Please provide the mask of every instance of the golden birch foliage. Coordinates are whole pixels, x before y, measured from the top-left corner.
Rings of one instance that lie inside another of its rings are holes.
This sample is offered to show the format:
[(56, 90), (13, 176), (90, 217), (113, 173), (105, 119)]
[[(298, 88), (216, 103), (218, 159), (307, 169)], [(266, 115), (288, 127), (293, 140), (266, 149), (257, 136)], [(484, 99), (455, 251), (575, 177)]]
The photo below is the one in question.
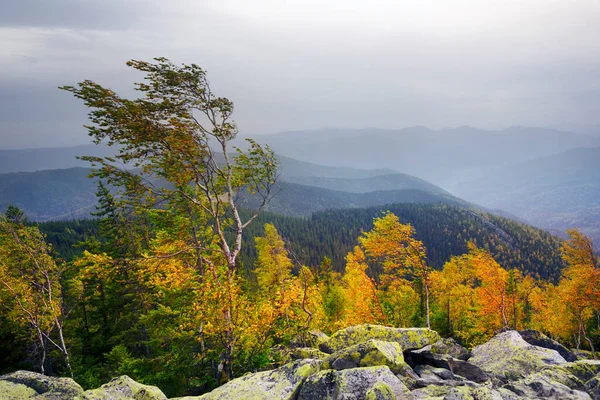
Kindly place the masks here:
[(319, 298), (318, 289), (314, 282), (315, 280), (308, 268), (301, 267), (299, 277), (292, 275), (293, 264), (285, 248), (285, 244), (273, 224), (265, 224), (265, 236), (255, 238), (257, 251), (257, 257), (255, 273), (259, 288), (257, 300), (260, 304), (261, 324), (264, 334), (272, 333), (275, 340), (287, 340), (300, 331), (307, 328), (314, 320), (319, 323), (323, 318), (323, 313), (318, 311), (317, 302)]
[(348, 326), (369, 323), (379, 323), (383, 321), (383, 316), (377, 295), (375, 284), (371, 278), (365, 272), (368, 267), (365, 261), (365, 255), (361, 248), (356, 246), (353, 252), (348, 253), (346, 260), (346, 266), (345, 273), (342, 279), (344, 298), (344, 316), (341, 326)]
[(384, 270), (380, 277), (382, 288), (387, 291), (391, 290), (394, 280), (408, 278), (418, 279), (424, 292), (426, 324), (429, 328), (429, 296), (430, 280), (429, 276), (432, 270), (427, 264), (426, 249), (422, 242), (414, 238), (414, 228), (409, 224), (401, 224), (397, 216), (388, 211), (383, 217), (375, 218), (373, 222), (374, 228), (370, 231), (365, 233), (359, 238), (359, 242), (367, 255), (382, 263)]
[(484, 323), (486, 332), (490, 334), (504, 327), (508, 327), (507, 306), (507, 289), (508, 271), (501, 267), (487, 251), (480, 249), (472, 249), (472, 262), (479, 285), (475, 290), (476, 299), (479, 305), (479, 313)]
[(64, 312), (62, 279), (65, 266), (56, 263), (50, 254), (51, 250), (38, 228), (26, 226), (20, 221), (11, 221), (3, 216), (0, 219), (0, 301), (0, 308), (15, 326), (20, 326), (30, 339), (35, 349), (40, 371), (45, 372), (44, 365), (48, 348), (55, 347), (60, 351), (70, 372), (69, 358), (63, 334)]
[(448, 332), (460, 332), (466, 329), (470, 322), (474, 320), (473, 312), (474, 308), (474, 295), (475, 277), (473, 265), (470, 261), (472, 259), (467, 255), (463, 255), (454, 257), (446, 263), (441, 271), (434, 271), (431, 275), (432, 292), (440, 310), (445, 313)]

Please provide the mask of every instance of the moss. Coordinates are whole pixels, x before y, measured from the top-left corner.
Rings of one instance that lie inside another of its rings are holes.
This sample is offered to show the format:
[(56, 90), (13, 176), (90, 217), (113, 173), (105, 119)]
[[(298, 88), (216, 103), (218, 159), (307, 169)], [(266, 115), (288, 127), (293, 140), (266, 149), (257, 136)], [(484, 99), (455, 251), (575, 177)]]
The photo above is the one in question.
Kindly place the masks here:
[(510, 381), (519, 379), (528, 375), (556, 365), (563, 365), (567, 363), (562, 356), (554, 350), (533, 346), (524, 341), (516, 331), (508, 331), (497, 335), (488, 342), (473, 349), (469, 362), (477, 366), (486, 372), (506, 381)]
[(6, 381), (0, 381), (0, 399), (7, 400), (16, 400), (33, 398), (39, 394), (33, 389), (28, 387), (23, 384)]
[(395, 373), (402, 371), (406, 366), (403, 355), (402, 349), (398, 343), (372, 339), (362, 343), (351, 346), (335, 353), (326, 360), (330, 365), (335, 365), (335, 369), (344, 369), (356, 367), (387, 366)]
[(16, 372), (0, 376), (0, 381), (10, 382), (16, 384), (21, 384), (48, 398), (52, 397), (57, 398), (72, 398), (83, 393), (83, 389), (73, 380), (69, 378), (60, 378), (43, 375), (35, 372), (27, 371), (14, 371)]
[(382, 382), (376, 382), (371, 389), (368, 390), (365, 396), (366, 400), (395, 400), (396, 397), (391, 388), (386, 384)]
[(314, 348), (297, 348), (290, 350), (289, 355), (292, 361), (302, 359), (326, 359), (329, 355)]
[(297, 369), (296, 374), (296, 375), (300, 377), (305, 378), (309, 376), (313, 373), (316, 372), (312, 366), (308, 364), (306, 364)]
[(421, 328), (409, 328), (405, 329), (388, 327), (377, 325), (370, 325), (359, 325), (346, 328), (338, 331), (330, 337), (326, 344), (329, 349), (333, 352), (338, 351), (344, 348), (365, 342), (371, 339), (376, 339), (391, 342), (395, 342), (399, 344), (403, 350), (416, 349), (436, 342), (441, 339), (438, 333), (429, 329)]
[(195, 399), (209, 400), (218, 399), (293, 399), (301, 384), (309, 377), (317, 373), (322, 368), (323, 362), (318, 360), (310, 359), (305, 360), (298, 360), (271, 371), (264, 371), (246, 375), (242, 377), (235, 379), (205, 395)]
[(443, 399), (448, 393), (450, 389), (446, 386), (442, 386), (431, 385), (415, 390), (412, 392), (414, 399)]
[(79, 400), (117, 400), (122, 399), (145, 400), (166, 400), (166, 397), (159, 388), (154, 386), (144, 385), (135, 381), (126, 375), (123, 375), (112, 380), (99, 388), (87, 391), (81, 396), (75, 398)]

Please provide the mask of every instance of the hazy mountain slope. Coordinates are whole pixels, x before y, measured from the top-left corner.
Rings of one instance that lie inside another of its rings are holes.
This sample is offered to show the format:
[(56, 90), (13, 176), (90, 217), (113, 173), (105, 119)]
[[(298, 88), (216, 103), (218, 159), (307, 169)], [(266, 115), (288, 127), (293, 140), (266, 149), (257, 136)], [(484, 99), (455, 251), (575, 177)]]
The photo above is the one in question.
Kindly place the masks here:
[[(308, 215), (316, 211), (331, 209), (362, 207), (391, 203), (413, 202), (460, 204), (467, 204), (438, 187), (420, 179), (386, 170), (362, 170), (351, 168), (342, 168), (328, 167), (307, 163), (282, 157), (280, 181), (275, 189), (277, 195), (268, 206), (270, 210), (290, 215)], [(22, 173), (0, 174), (0, 210), (12, 203), (23, 209), (32, 219), (41, 220), (87, 216), (96, 203), (96, 182), (86, 178), (89, 169), (81, 168)], [(256, 201), (248, 198), (246, 193), (241, 193), (241, 203), (249, 206), (256, 205)], [(293, 182), (307, 183), (301, 186)], [(382, 173), (388, 175), (376, 175)]]
[(66, 169), (0, 174), (0, 211), (4, 210), (10, 203), (22, 209), (28, 217), (34, 220), (61, 219), (83, 217), (88, 217), (90, 212), (95, 210), (96, 198), (95, 194), (97, 187), (97, 180), (88, 178), (89, 169), (83, 168), (72, 168)]
[(89, 167), (89, 163), (85, 161), (79, 160), (76, 157), (85, 155), (90, 156), (111, 156), (115, 155), (115, 148), (102, 145), (97, 145), (91, 144), (82, 146), (51, 148), (44, 148), (13, 150), (0, 150), (0, 173), (21, 172), (30, 172), (43, 170), (62, 169), (77, 167)]
[(334, 190), (343, 191), (353, 193), (366, 193), (375, 191), (398, 190), (410, 190), (408, 189), (420, 190), (443, 196), (452, 196), (448, 192), (426, 181), (408, 175), (395, 173), (397, 174), (379, 175), (366, 178), (355, 179), (349, 178), (326, 178), (315, 176), (310, 176), (290, 177), (284, 176), (282, 179), (288, 182)]
[(288, 132), (272, 135), (262, 135), (254, 137), (261, 143), (269, 144), (278, 154), (318, 164), (363, 168), (389, 168), (422, 178), (442, 186), (462, 180), (466, 177), (480, 174), (488, 168), (512, 164), (539, 157), (554, 154), (576, 147), (600, 145), (600, 138), (573, 133), (541, 128), (513, 127), (499, 131), (487, 131), (469, 127), (464, 127), (436, 131), (423, 127), (414, 127), (397, 130), (386, 130), (373, 128), (350, 130), (331, 129)]
[(312, 177), (335, 178), (347, 178), (356, 179), (365, 178), (382, 175), (396, 174), (399, 172), (389, 169), (360, 169), (348, 167), (340, 167), (320, 165), (278, 155), (276, 156), (280, 163), (279, 168), (280, 177), (285, 180), (290, 181), (290, 178), (299, 177)]
[[(277, 194), (271, 201), (267, 207), (269, 211), (292, 216), (306, 216), (316, 212), (331, 209), (354, 208), (360, 208), (393, 203), (442, 203), (454, 205), (468, 205), (468, 203), (449, 194), (442, 194), (420, 189), (406, 189), (374, 191), (366, 193), (353, 193), (285, 182), (279, 182), (274, 189)], [(249, 208), (256, 208), (258, 204), (256, 199), (251, 198), (245, 193), (241, 193), (241, 199), (240, 204)]]
[(468, 181), (454, 187), (452, 191), (464, 199), (489, 207), (499, 208), (519, 216), (538, 226), (550, 229), (562, 230), (573, 227), (579, 227), (584, 232), (591, 235), (596, 244), (600, 244), (600, 147), (594, 148), (580, 148), (503, 168), (498, 168), (479, 178)]

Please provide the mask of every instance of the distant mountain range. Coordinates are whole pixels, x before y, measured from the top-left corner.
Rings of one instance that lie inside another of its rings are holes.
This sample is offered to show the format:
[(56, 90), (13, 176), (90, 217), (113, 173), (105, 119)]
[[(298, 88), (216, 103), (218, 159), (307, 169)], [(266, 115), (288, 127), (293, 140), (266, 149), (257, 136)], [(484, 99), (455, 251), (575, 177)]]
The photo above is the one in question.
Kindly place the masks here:
[[(465, 126), (454, 129), (431, 130), (425, 127), (416, 127), (394, 130), (370, 128), (360, 129), (329, 129), (285, 132), (272, 135), (260, 135), (254, 137), (260, 144), (269, 144), (278, 154), (300, 160), (323, 165), (352, 167), (364, 169), (387, 168), (422, 178), (439, 186), (446, 187), (471, 177), (475, 177), (493, 167), (509, 165), (540, 157), (559, 153), (572, 148), (600, 146), (600, 137), (542, 128), (513, 127), (498, 131), (489, 131)], [(243, 141), (241, 137), (236, 144), (243, 146)]]
[[(467, 127), (434, 131), (423, 126), (397, 130), (367, 129), (332, 129), (286, 132), (280, 134), (256, 136), (260, 143), (268, 144), (277, 151), (281, 163), (279, 193), (269, 206), (271, 211), (300, 216), (327, 209), (376, 206), (389, 203), (441, 203), (465, 206), (474, 203), (532, 224), (563, 235), (566, 228), (578, 227), (600, 244), (600, 137), (542, 128), (514, 127), (499, 131), (488, 131)], [(0, 172), (13, 174), (0, 175), (0, 210), (10, 203), (19, 204), (32, 218), (40, 220), (87, 216), (95, 204), (95, 182), (85, 178), (88, 172), (85, 168), (61, 171), (43, 171), (30, 174), (15, 171), (32, 171), (87, 166), (85, 162), (75, 159), (79, 155), (113, 156), (116, 149), (103, 146), (88, 145), (68, 148), (13, 150), (0, 151)], [(242, 195), (245, 205), (252, 205), (254, 200)], [(235, 142), (243, 146), (242, 137)]]
[(91, 212), (95, 210), (97, 184), (97, 180), (87, 178), (90, 170), (86, 168), (71, 168), (65, 169), (0, 174), (0, 211), (4, 210), (10, 203), (22, 209), (30, 219), (38, 220), (82, 218), (89, 217)]
[[(364, 170), (341, 167), (327, 167), (282, 157), (280, 157), (280, 179), (274, 190), (277, 194), (268, 206), (268, 210), (288, 215), (303, 216), (327, 209), (356, 208), (374, 206), (393, 203), (441, 203), (455, 205), (468, 205), (464, 201), (457, 198), (441, 188), (417, 178), (389, 170)], [(0, 210), (5, 209), (10, 203), (18, 206), (33, 220), (50, 220), (89, 217), (91, 211), (95, 211), (96, 200), (97, 180), (88, 179), (89, 168), (76, 168), (0, 174)], [(257, 201), (245, 192), (240, 194), (240, 204), (251, 208), (257, 206)]]
[(505, 167), (497, 168), (476, 179), (464, 182), (453, 187), (452, 191), (462, 198), (487, 207), (498, 208), (519, 216), (537, 226), (556, 231), (563, 231), (568, 228), (577, 227), (590, 236), (597, 246), (600, 245), (600, 147), (594, 148), (577, 148), (551, 156), (547, 156)]
[(81, 167), (86, 168), (90, 166), (88, 162), (77, 159), (77, 157), (90, 155), (99, 157), (112, 156), (116, 154), (115, 148), (102, 145), (89, 144), (85, 145), (70, 147), (44, 148), (39, 148), (15, 150), (0, 150), (0, 173), (23, 172), (31, 172), (44, 170), (63, 169), (75, 167)]

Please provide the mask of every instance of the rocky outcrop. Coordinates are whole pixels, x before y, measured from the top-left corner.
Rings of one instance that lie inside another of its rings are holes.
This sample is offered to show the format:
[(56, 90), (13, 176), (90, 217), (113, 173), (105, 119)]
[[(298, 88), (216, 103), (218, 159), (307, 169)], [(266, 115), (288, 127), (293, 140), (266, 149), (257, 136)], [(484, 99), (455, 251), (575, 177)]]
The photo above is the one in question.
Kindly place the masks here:
[(30, 398), (54, 400), (65, 399), (71, 399), (84, 393), (81, 386), (71, 379), (52, 377), (29, 371), (17, 371), (12, 373), (0, 376), (0, 399), (26, 399)]
[(348, 347), (359, 344), (371, 339), (398, 343), (403, 350), (418, 349), (436, 342), (441, 339), (439, 335), (436, 331), (424, 328), (395, 328), (376, 325), (356, 325), (336, 332), (325, 342), (319, 346), (322, 352), (333, 353)]
[[(400, 329), (371, 325), (360, 325), (339, 331), (329, 337), (317, 332), (296, 338), (292, 347), (279, 346), (272, 351), (281, 356), (280, 362), (286, 364), (275, 369), (248, 374), (233, 380), (211, 392), (198, 397), (185, 397), (178, 400), (272, 399), (297, 400), (315, 399), (344, 400), (388, 400), (411, 399), (467, 400), (567, 399), (589, 399), (600, 400), (600, 361), (579, 359), (569, 362), (561, 354), (572, 360), (573, 356), (556, 342), (536, 331), (508, 331), (498, 334), (485, 344), (475, 347), (471, 354), (451, 339), (440, 339), (438, 333), (425, 329)], [(33, 372), (20, 371), (0, 377), (0, 400), (25, 399), (67, 399), (96, 400), (107, 399), (162, 400), (167, 398), (158, 388), (138, 383), (126, 376), (119, 377), (97, 389), (85, 391), (71, 379), (47, 377)], [(316, 348), (327, 350), (327, 354)]]
[(79, 400), (123, 400), (127, 399), (138, 400), (164, 400), (167, 398), (160, 389), (154, 386), (144, 385), (135, 381), (128, 376), (124, 375), (113, 379), (99, 388), (87, 391), (74, 399)]
[(590, 395), (593, 400), (600, 400), (600, 376), (599, 378), (598, 376), (591, 379), (587, 382), (586, 381), (585, 388), (586, 392)]
[(436, 342), (431, 345), (424, 348), (428, 350), (433, 354), (449, 356), (455, 359), (462, 360), (467, 360), (470, 356), (469, 351), (465, 348), (457, 343), (454, 339), (450, 338), (445, 338)]
[(323, 362), (319, 360), (313, 360), (309, 359), (296, 361), (271, 371), (264, 371), (247, 375), (233, 380), (209, 393), (199, 397), (184, 397), (185, 400), (197, 399), (208, 400), (251, 399), (259, 400), (262, 399), (275, 399), (290, 400), (294, 399), (301, 384), (309, 377), (314, 375), (321, 369)]
[(549, 349), (555, 350), (567, 361), (571, 362), (577, 360), (578, 358), (574, 353), (570, 351), (565, 347), (556, 341), (550, 338), (544, 334), (538, 331), (532, 330), (522, 330), (518, 331), (519, 335), (528, 343), (532, 345)]
[(395, 342), (389, 342), (373, 339), (363, 343), (345, 348), (328, 357), (326, 361), (332, 369), (340, 370), (352, 368), (387, 365), (393, 373), (399, 373), (407, 367), (404, 361), (403, 352), (399, 344)]
[(326, 370), (308, 378), (302, 385), (297, 396), (296, 400), (329, 399), (333, 400), (368, 399), (383, 399), (388, 400), (413, 399), (412, 395), (406, 386), (390, 370), (386, 365), (376, 367), (354, 368), (340, 371)]
[(586, 399), (590, 399), (589, 395), (583, 391), (573, 389), (568, 386), (553, 379), (547, 374), (540, 372), (516, 381), (508, 383), (505, 387), (522, 398), (529, 399), (534, 399), (539, 398), (560, 400), (561, 399)]
[(322, 332), (317, 330), (313, 330), (296, 336), (291, 340), (290, 344), (290, 348), (304, 347), (319, 348), (319, 346), (329, 340), (329, 336)]
[(485, 344), (475, 347), (472, 351), (472, 357), (468, 359), (470, 363), (480, 368), (484, 371), (503, 382), (512, 381), (523, 378), (547, 368), (551, 366), (564, 364), (567, 362), (557, 351), (536, 346), (531, 345), (524, 340), (517, 331), (507, 331), (497, 335)]

